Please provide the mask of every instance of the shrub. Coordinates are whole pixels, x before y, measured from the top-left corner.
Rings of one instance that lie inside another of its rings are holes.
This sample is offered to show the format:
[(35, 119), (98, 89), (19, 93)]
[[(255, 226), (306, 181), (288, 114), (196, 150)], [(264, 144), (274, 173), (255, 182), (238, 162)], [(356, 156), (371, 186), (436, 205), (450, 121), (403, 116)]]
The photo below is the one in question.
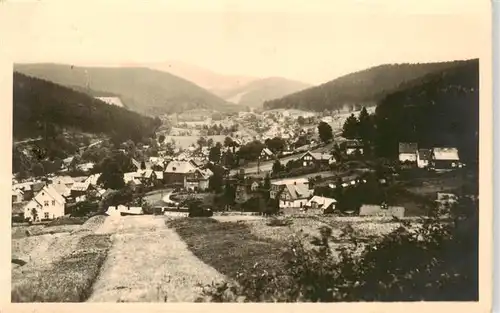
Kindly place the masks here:
[(236, 283), (226, 282), (205, 286), (203, 294), (215, 302), (232, 302), (236, 301), (259, 302), (284, 302), (393, 301), (477, 301), (478, 297), (478, 218), (477, 203), (462, 201), (456, 207), (452, 208), (453, 218), (452, 222), (444, 222), (437, 217), (444, 213), (437, 209), (432, 211), (436, 214), (424, 219), (418, 227), (402, 221), (399, 228), (378, 240), (362, 245), (355, 235), (352, 228), (345, 229), (340, 238), (348, 242), (333, 248), (331, 244), (332, 229), (325, 227), (320, 230), (320, 236), (313, 239), (314, 248), (309, 249), (299, 240), (292, 240), (289, 249), (282, 255), (286, 265), (273, 271), (260, 270), (257, 264), (251, 269), (238, 273)]

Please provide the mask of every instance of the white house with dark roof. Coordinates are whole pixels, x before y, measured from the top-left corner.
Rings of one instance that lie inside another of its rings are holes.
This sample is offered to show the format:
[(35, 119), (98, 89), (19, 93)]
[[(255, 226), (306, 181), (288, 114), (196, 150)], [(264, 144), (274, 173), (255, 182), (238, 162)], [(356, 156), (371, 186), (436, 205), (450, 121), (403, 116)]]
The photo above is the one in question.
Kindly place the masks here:
[(434, 148), (432, 151), (432, 165), (434, 169), (438, 171), (445, 170), (450, 170), (461, 167), (458, 149), (456, 148)]
[(429, 162), (431, 161), (432, 150), (428, 149), (418, 149), (417, 152), (417, 166), (420, 168), (425, 168), (429, 166)]
[(399, 143), (399, 161), (402, 162), (416, 162), (417, 160), (418, 143)]
[(300, 161), (301, 161), (303, 166), (305, 167), (315, 165), (325, 165), (332, 164), (336, 162), (336, 160), (333, 156), (333, 155), (327, 153), (315, 152), (308, 151), (300, 157)]
[(24, 208), (24, 216), (32, 220), (34, 219), (34, 212), (36, 212), (36, 221), (44, 219), (54, 219), (65, 215), (65, 207), (66, 201), (64, 197), (58, 193), (55, 189), (50, 186), (46, 186), (36, 194), (32, 200), (28, 202)]
[(260, 156), (261, 160), (271, 160), (274, 156), (273, 152), (269, 149), (267, 148), (263, 148)]
[(332, 198), (330, 198), (319, 196), (314, 196), (306, 203), (305, 207), (312, 210), (313, 211), (319, 211), (320, 213), (324, 213), (326, 209), (327, 210), (335, 210), (336, 200)]

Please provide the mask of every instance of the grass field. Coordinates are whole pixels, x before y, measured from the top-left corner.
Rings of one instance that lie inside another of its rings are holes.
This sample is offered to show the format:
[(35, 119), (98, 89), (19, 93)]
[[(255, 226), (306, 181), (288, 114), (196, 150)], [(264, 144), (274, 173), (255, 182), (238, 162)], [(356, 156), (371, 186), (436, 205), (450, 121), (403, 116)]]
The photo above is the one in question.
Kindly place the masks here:
[(283, 242), (257, 237), (246, 223), (219, 222), (210, 218), (178, 219), (167, 222), (168, 226), (174, 228), (179, 235), (186, 243), (195, 256), (205, 263), (211, 266), (221, 273), (232, 278), (236, 278), (236, 274), (240, 271), (251, 268), (258, 264), (259, 267), (272, 270), (277, 267), (283, 266), (280, 256), (285, 246)]

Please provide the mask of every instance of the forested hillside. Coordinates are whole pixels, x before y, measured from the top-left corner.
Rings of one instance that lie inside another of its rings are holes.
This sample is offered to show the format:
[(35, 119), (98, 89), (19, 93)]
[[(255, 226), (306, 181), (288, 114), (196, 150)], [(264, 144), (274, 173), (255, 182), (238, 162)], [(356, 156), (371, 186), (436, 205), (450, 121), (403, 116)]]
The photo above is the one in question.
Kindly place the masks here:
[(177, 112), (193, 109), (209, 109), (219, 111), (238, 111), (238, 107), (229, 103), (189, 81), (165, 72), (139, 67), (114, 68), (94, 67), (78, 67), (69, 65), (53, 64), (16, 64), (13, 69), (23, 74), (47, 80), (65, 86), (78, 89), (82, 91), (87, 89), (94, 90), (100, 93), (112, 94), (121, 98), (128, 108), (142, 114), (155, 115)]
[(417, 142), (421, 147), (444, 146), (451, 146), (459, 148), (461, 158), (470, 162), (478, 161), (479, 133), (479, 60), (475, 59), (464, 62), (455, 63), (453, 67), (441, 70), (437, 73), (427, 75), (416, 81), (404, 84), (396, 91), (387, 95), (379, 101), (375, 115), (378, 137), (378, 147), (381, 152), (393, 155), (397, 153), (398, 142)]
[(15, 140), (48, 136), (58, 133), (65, 128), (78, 129), (83, 132), (109, 135), (124, 139), (141, 140), (142, 138), (151, 136), (156, 128), (162, 124), (160, 120), (147, 117), (141, 115), (116, 106), (109, 105), (86, 94), (58, 85), (54, 83), (31, 77), (15, 72), (13, 82), (13, 132)]
[(428, 74), (438, 72), (448, 68), (452, 68), (463, 64), (467, 61), (455, 61), (451, 62), (416, 64), (390, 64), (382, 65), (346, 75), (333, 80), (324, 84), (314, 87), (277, 99), (265, 102), (264, 109), (289, 108), (294, 108), (306, 110), (316, 111), (359, 108), (363, 106), (372, 106), (385, 97), (407, 83), (423, 77)]

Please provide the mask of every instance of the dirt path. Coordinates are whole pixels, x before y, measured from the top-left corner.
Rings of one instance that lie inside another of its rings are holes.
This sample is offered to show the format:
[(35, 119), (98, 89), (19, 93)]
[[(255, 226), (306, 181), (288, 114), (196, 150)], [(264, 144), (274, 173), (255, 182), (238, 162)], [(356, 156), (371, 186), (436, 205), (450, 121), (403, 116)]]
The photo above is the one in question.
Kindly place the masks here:
[(194, 302), (200, 293), (197, 283), (206, 284), (224, 278), (220, 273), (194, 256), (174, 230), (168, 228), (165, 224), (165, 218), (160, 216), (128, 216), (124, 217), (108, 218), (96, 233), (112, 233), (112, 240), (113, 244), (97, 281), (94, 285), (94, 291), (88, 302)]

